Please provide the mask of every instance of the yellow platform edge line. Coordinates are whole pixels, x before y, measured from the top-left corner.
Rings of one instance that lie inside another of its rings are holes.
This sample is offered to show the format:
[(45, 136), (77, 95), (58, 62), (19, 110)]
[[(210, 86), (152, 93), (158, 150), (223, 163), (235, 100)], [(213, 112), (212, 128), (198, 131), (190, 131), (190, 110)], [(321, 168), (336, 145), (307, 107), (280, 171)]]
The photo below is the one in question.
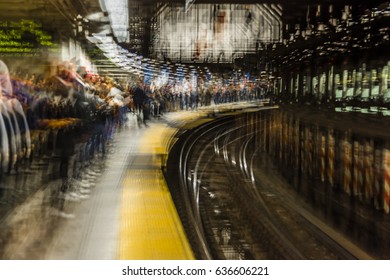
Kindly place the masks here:
[[(152, 177), (151, 170), (133, 169), (127, 171), (126, 175), (122, 182), (122, 195), (121, 206), (120, 229), (118, 247), (118, 259), (135, 260), (168, 259), (195, 260), (194, 255), (185, 233), (185, 232), (161, 170), (156, 168), (156, 174)], [(131, 174), (137, 173), (137, 181)], [(145, 175), (142, 179), (138, 178), (140, 173)]]
[(180, 240), (183, 245), (183, 248), (185, 251), (190, 260), (194, 260), (195, 259), (194, 254), (192, 250), (188, 240), (179, 216), (168, 188), (165, 179), (163, 179), (164, 188), (166, 189), (167, 193), (165, 197), (166, 202), (169, 207), (170, 207), (170, 211), (173, 219), (176, 226), (176, 229), (179, 235)]

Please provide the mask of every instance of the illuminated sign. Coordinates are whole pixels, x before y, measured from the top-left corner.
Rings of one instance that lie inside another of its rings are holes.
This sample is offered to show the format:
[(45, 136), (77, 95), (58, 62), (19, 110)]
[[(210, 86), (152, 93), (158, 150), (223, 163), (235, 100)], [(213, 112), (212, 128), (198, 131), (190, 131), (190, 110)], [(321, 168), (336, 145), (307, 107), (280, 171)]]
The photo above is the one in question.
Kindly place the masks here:
[(154, 55), (159, 59), (169, 59), (175, 61), (187, 62), (230, 63), (236, 58), (242, 57), (247, 53), (254, 53), (260, 49), (261, 45), (276, 42), (280, 42), (281, 38), (282, 22), (281, 23), (282, 8), (278, 5), (258, 4), (254, 5), (232, 4), (196, 4), (196, 2), (185, 11), (185, 7), (172, 5), (163, 9), (158, 13), (157, 22), (157, 33), (153, 42)]
[(22, 20), (18, 22), (6, 22), (0, 21), (0, 53), (4, 54), (7, 53), (22, 53), (26, 54), (31, 53), (35, 53), (39, 51), (43, 48), (53, 48), (57, 46), (52, 42), (52, 37), (43, 30), (41, 25), (31, 20)]

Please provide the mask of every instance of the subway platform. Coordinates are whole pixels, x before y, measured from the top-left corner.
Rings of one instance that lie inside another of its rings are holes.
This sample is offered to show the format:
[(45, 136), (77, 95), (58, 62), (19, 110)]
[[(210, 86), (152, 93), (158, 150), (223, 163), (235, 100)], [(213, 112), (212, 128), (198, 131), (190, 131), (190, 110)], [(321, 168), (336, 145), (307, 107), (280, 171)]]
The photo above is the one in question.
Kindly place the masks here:
[[(7, 181), (2, 181), (0, 197), (0, 251), (2, 259), (17, 260), (21, 259), (58, 260), (115, 260), (119, 259), (132, 260), (190, 260), (196, 258), (185, 233), (163, 175), (162, 170), (169, 146), (179, 128), (191, 128), (188, 124), (200, 118), (207, 120), (220, 108), (215, 107), (194, 111), (186, 111), (170, 113), (139, 127), (135, 115), (130, 115), (129, 121), (116, 133), (108, 148), (108, 154), (105, 160), (95, 159), (86, 174), (90, 185), (88, 191), (76, 196), (66, 196), (64, 207), (59, 208), (53, 199), (53, 189), (59, 188), (60, 180), (48, 181), (35, 190), (27, 189), (39, 183), (37, 172), (46, 172), (47, 166), (41, 162), (37, 162), (32, 170), (18, 175), (9, 175)], [(292, 189), (297, 188), (281, 177), (275, 166), (265, 157), (256, 159), (261, 167), (258, 175), (264, 185), (273, 185), (284, 191), (279, 195), (272, 194), (268, 197), (281, 199), (281, 203), (305, 207), (305, 217), (331, 237), (350, 249), (360, 259), (380, 259), (388, 257), (390, 220), (388, 215), (369, 208), (366, 204), (354, 202), (351, 207), (351, 199), (345, 195), (329, 196), (321, 193), (322, 186), (308, 182), (302, 183), (300, 188), (307, 190), (307, 196), (299, 197)], [(362, 240), (372, 241), (374, 235), (378, 243), (371, 250), (363, 250), (358, 244)], [(222, 110), (231, 111), (249, 106), (249, 104), (236, 104)], [(368, 230), (361, 228), (361, 223), (355, 222), (358, 216), (363, 217)], [(23, 201), (17, 201), (25, 193), (29, 193)], [(344, 214), (346, 222), (339, 221)], [(338, 217), (335, 225), (334, 215)]]
[[(81, 194), (64, 197), (65, 204), (60, 208), (52, 202), (53, 190), (58, 188), (61, 180), (42, 182), (34, 172), (25, 172), (21, 175), (10, 175), (2, 186), (3, 196), (2, 203), (3, 215), (0, 220), (0, 251), (3, 259), (75, 260), (79, 259), (96, 260), (131, 259), (194, 259), (194, 255), (189, 245), (162, 173), (161, 164), (169, 142), (178, 127), (190, 120), (211, 113), (207, 110), (193, 112), (184, 112), (170, 113), (157, 120), (150, 121), (147, 126), (138, 127), (135, 115), (131, 115), (128, 122), (115, 135), (108, 148), (108, 157), (103, 161), (95, 160), (86, 176), (91, 186)], [(16, 199), (24, 193), (29, 193), (22, 201), (10, 202), (10, 197)], [(48, 167), (38, 161), (34, 167), (40, 171)], [(44, 184), (31, 191), (34, 185)]]

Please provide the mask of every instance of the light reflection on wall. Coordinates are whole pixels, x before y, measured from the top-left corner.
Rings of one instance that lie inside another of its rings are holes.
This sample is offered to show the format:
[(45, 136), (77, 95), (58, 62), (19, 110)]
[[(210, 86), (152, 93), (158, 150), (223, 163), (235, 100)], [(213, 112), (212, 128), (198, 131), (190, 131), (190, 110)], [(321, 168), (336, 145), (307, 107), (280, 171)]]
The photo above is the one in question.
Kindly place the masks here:
[(161, 10), (157, 19), (157, 27), (158, 33), (154, 42), (153, 41), (154, 52), (158, 59), (169, 59), (183, 62), (230, 63), (236, 58), (240, 58), (246, 53), (253, 53), (260, 49), (262, 44), (280, 42), (281, 38), (281, 15), (282, 11), (281, 6), (261, 4), (253, 5), (231, 4), (216, 5), (210, 4), (193, 4), (186, 13), (183, 6), (168, 6)]

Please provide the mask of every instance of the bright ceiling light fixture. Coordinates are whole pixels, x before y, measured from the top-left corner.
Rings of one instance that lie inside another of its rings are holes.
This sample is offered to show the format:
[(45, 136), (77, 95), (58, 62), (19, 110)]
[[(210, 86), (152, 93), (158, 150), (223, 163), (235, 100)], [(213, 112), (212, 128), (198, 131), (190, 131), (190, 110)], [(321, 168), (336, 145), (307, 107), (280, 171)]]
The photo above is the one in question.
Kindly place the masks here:
[(128, 27), (129, 23), (128, 14), (128, 0), (104, 0), (104, 5), (107, 10), (113, 31), (114, 35), (120, 43), (129, 42), (129, 36)]

